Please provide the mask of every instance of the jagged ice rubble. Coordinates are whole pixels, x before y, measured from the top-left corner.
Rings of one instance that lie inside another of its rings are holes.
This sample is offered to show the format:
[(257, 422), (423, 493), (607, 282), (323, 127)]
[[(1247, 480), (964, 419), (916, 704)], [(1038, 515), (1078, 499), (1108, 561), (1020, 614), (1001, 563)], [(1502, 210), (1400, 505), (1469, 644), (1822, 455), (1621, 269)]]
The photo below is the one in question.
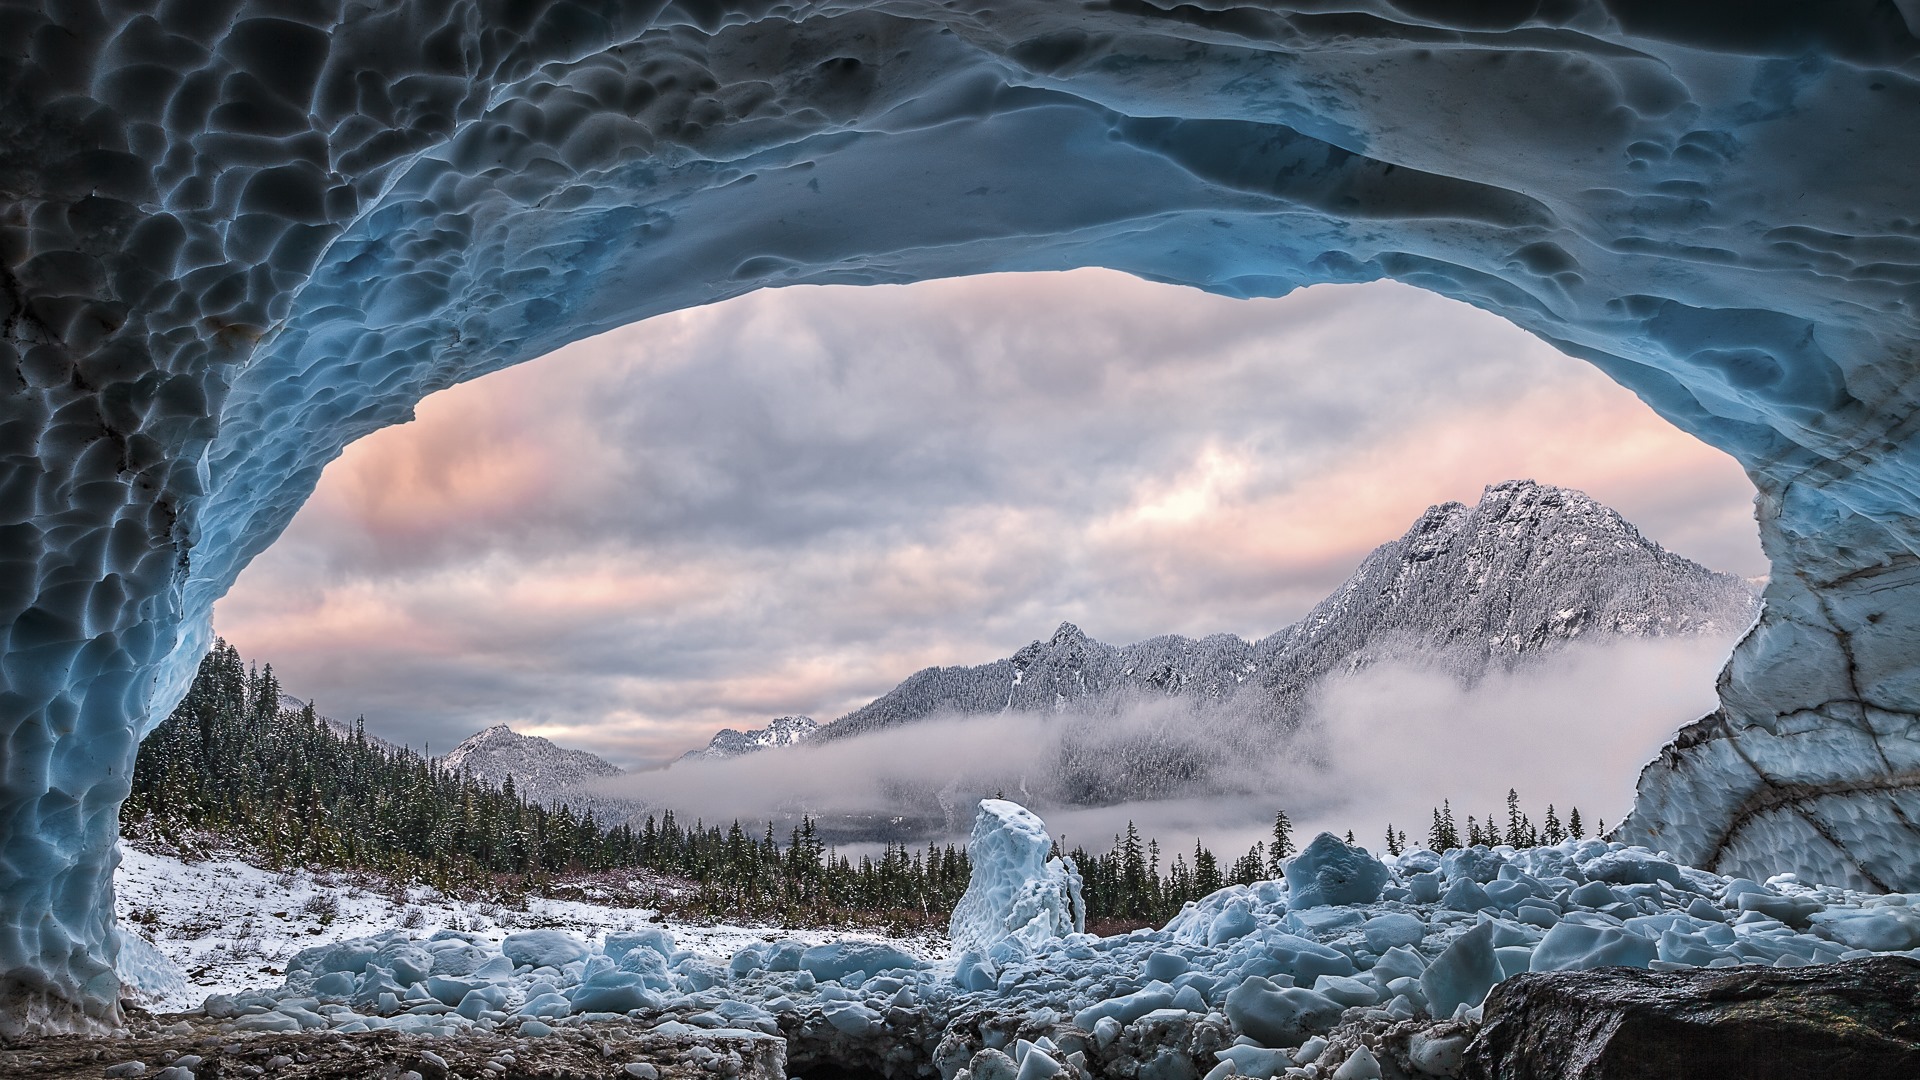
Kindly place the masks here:
[(110, 1027), (120, 1020), (111, 893), (116, 821), (139, 737), (177, 703), (210, 639), (209, 611), (251, 557), (272, 543), (345, 443), (407, 417), (423, 396), (621, 324), (775, 285), (903, 282), (959, 274), (1101, 266), (1235, 296), (1276, 295), (1307, 284), (1395, 278), (1492, 311), (1612, 375), (1670, 421), (1738, 458), (1756, 484), (1760, 536), (1773, 564), (1763, 613), (1721, 678), (1721, 709), (1684, 731), (1646, 772), (1620, 837), (1747, 879), (1784, 870), (1869, 891), (1920, 888), (1920, 441), (1913, 438), (1920, 317), (1919, 9), (1903, 1), (1709, 6), (1628, 1), (1450, 5), (1383, 0), (1255, 5), (933, 0), (775, 4), (754, 0), (232, 0), (228, 3), (0, 0), (0, 387), (0, 1030)]
[(1531, 849), (1478, 847), (1381, 859), (1323, 832), (1284, 867), (1284, 880), (1229, 887), (1187, 906), (1164, 927), (1104, 939), (1084, 933), (1076, 869), (1049, 853), (1049, 835), (1038, 817), (1012, 802), (985, 800), (969, 843), (974, 875), (950, 925), (954, 957), (932, 963), (885, 941), (756, 941), (723, 963), (681, 948), (667, 928), (607, 932), (594, 938), (541, 929), (494, 939), (447, 929), (426, 937), (404, 930), (312, 947), (294, 956), (278, 989), (208, 997), (204, 1009), (235, 1034), (326, 1029), (456, 1036), (475, 1029), (539, 1038), (567, 1026), (628, 1019), (666, 1035), (785, 1038), (790, 1072), (829, 1064), (897, 1077), (941, 1075), (942, 1080), (1112, 1076), (1163, 1078), (1454, 1076), (1488, 990), (1507, 975), (1617, 965), (1663, 970), (1757, 964), (1785, 967), (1897, 952), (1920, 959), (1920, 897), (1806, 884), (1789, 872), (1763, 882), (1700, 871), (1645, 848), (1591, 838)]

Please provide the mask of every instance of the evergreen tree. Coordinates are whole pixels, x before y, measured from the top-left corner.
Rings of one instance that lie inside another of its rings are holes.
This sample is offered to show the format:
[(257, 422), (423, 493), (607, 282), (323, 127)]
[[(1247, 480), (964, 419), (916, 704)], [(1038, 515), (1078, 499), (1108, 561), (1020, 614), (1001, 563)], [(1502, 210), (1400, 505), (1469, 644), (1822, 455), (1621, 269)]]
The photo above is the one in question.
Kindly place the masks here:
[(1395, 831), (1394, 826), (1389, 822), (1386, 828), (1386, 850), (1390, 855), (1398, 856), (1403, 853), (1403, 846)]
[(1571, 808), (1567, 822), (1567, 831), (1569, 836), (1574, 839), (1584, 839), (1584, 828), (1578, 806)]
[(1294, 855), (1296, 851), (1292, 835), (1292, 824), (1285, 810), (1281, 809), (1276, 812), (1272, 830), (1272, 841), (1268, 848), (1268, 871), (1271, 878), (1276, 879), (1281, 878), (1284, 861)]
[(1553, 804), (1548, 804), (1543, 827), (1543, 834), (1542, 838), (1547, 845), (1557, 845), (1567, 838), (1566, 831), (1556, 814)]
[(1196, 839), (1194, 861), (1194, 871), (1195, 889), (1197, 896), (1206, 896), (1224, 887), (1225, 882), (1220, 872), (1215, 856)]

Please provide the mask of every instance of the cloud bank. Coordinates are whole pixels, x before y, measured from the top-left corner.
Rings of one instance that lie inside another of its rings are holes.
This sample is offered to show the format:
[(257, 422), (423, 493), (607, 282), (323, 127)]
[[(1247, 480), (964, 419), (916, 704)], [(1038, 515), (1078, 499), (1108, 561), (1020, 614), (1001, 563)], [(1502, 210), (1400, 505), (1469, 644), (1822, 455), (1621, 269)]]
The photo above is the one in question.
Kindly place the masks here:
[(1482, 312), (1401, 285), (1321, 286), (1277, 300), (1233, 301), (1093, 270), (861, 288), (794, 287), (647, 321), (428, 399), (414, 421), (349, 446), (282, 540), (255, 562), (216, 613), (216, 628), (249, 655), (272, 660), (289, 690), (397, 740), (440, 748), (497, 721), (638, 767), (671, 759), (723, 726), (753, 728), (784, 712), (835, 718), (922, 667), (1002, 657), (1068, 619), (1110, 642), (1168, 633), (1266, 635), (1295, 619), (1433, 501), (1474, 500), (1485, 483), (1521, 476), (1580, 488), (1613, 505), (1669, 547), (1721, 569), (1761, 574), (1747, 482), (1730, 460), (1670, 428), (1595, 371)]
[[(1580, 643), (1513, 671), (1490, 674), (1469, 687), (1444, 673), (1409, 664), (1384, 664), (1323, 680), (1314, 716), (1296, 733), (1284, 737), (1221, 708), (1195, 716), (1181, 700), (1134, 701), (1123, 708), (936, 718), (860, 738), (765, 752), (718, 762), (696, 761), (604, 781), (595, 790), (705, 821), (791, 822), (803, 813), (827, 819), (830, 836), (894, 827), (900, 835), (964, 838), (977, 799), (1002, 793), (1042, 812), (1055, 834), (1097, 850), (1128, 823), (1182, 851), (1200, 838), (1218, 852), (1238, 853), (1265, 836), (1275, 810), (1285, 808), (1303, 833), (1353, 830), (1359, 840), (1379, 850), (1388, 822), (1424, 838), (1433, 808), (1449, 800), (1463, 829), (1468, 815), (1504, 817), (1506, 791), (1516, 787), (1537, 822), (1549, 802), (1564, 816), (1577, 805), (1588, 826), (1619, 820), (1631, 802), (1634, 778), (1676, 729), (1716, 706), (1710, 674), (1724, 661), (1734, 639), (1721, 637)], [(1192, 764), (1184, 782), (1162, 775), (1161, 798), (1117, 802), (1089, 797), (1088, 775), (1115, 780), (1144, 758)]]

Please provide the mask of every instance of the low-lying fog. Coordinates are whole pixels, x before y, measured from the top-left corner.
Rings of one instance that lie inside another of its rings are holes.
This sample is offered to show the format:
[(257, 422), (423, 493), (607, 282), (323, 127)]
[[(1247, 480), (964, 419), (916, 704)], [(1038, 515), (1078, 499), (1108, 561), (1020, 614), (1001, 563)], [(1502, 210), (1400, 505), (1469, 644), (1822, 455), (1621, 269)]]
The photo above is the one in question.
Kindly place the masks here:
[[(1236, 855), (1267, 834), (1276, 809), (1286, 808), (1302, 838), (1322, 829), (1354, 832), (1359, 841), (1379, 851), (1389, 821), (1417, 842), (1426, 835), (1433, 807), (1448, 798), (1463, 830), (1467, 814), (1504, 816), (1506, 791), (1514, 787), (1537, 824), (1550, 801), (1563, 817), (1576, 805), (1588, 827), (1617, 822), (1629, 807), (1638, 771), (1678, 729), (1715, 708), (1714, 680), (1734, 641), (1730, 637), (1635, 640), (1573, 646), (1512, 673), (1493, 673), (1468, 688), (1449, 675), (1404, 664), (1386, 664), (1323, 681), (1311, 718), (1289, 737), (1218, 709), (1196, 714), (1182, 699), (1137, 700), (1122, 708), (942, 717), (844, 741), (769, 751), (725, 761), (695, 761), (607, 781), (600, 791), (710, 822), (776, 820), (781, 836), (802, 811), (822, 820), (844, 842), (859, 832), (915, 841), (964, 837), (976, 798), (1000, 793), (1036, 808), (1065, 843), (1102, 851), (1130, 820), (1169, 851), (1190, 849), (1197, 836), (1218, 854)], [(1126, 791), (1151, 795), (1118, 802)]]

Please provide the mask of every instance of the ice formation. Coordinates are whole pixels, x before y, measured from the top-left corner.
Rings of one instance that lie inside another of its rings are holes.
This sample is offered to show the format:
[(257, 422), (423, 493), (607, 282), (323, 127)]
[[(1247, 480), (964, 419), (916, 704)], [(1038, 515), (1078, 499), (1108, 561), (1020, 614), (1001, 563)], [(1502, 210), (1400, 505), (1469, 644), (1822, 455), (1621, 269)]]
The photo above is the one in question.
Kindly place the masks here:
[(1080, 875), (1070, 860), (1052, 855), (1053, 841), (1043, 821), (1026, 808), (1007, 800), (982, 799), (967, 848), (972, 871), (968, 887), (950, 916), (949, 939), (963, 970), (962, 981), (987, 988), (1004, 964), (1043, 948), (1068, 934), (1082, 932), (1086, 922)]
[[(828, 1066), (888, 1077), (1044, 1077), (1229, 1075), (1247, 1076), (1381, 1076), (1381, 1054), (1408, 1076), (1450, 1076), (1490, 988), (1516, 973), (1621, 965), (1658, 970), (1745, 965), (1793, 966), (1895, 952), (1920, 955), (1920, 895), (1872, 895), (1778, 876), (1765, 883), (1686, 868), (1655, 852), (1590, 838), (1537, 849), (1477, 848), (1440, 855), (1420, 850), (1387, 862), (1321, 833), (1282, 880), (1230, 887), (1189, 905), (1165, 927), (1100, 939), (1053, 921), (1001, 957), (991, 977), (981, 980), (978, 951), (930, 964), (881, 941), (754, 941), (724, 959), (685, 949), (665, 927), (582, 936), (553, 930), (516, 933), (498, 941), (476, 933), (395, 931), (312, 947), (294, 956), (279, 988), (209, 997), (204, 1008), (235, 1034), (316, 1029), (459, 1035), (481, 1029), (537, 1038), (569, 1025), (624, 1018), (664, 1033), (775, 1034), (787, 1040), (790, 1070)], [(971, 895), (1014, 897), (1047, 875), (1044, 826), (1022, 807), (999, 801), (981, 813)], [(973, 949), (1006, 930), (1007, 921), (976, 916), (954, 926)], [(1342, 900), (1325, 895), (1328, 877), (1369, 883)], [(1318, 1073), (1286, 1072), (1312, 1062)]]
[(138, 736), (181, 695), (208, 638), (210, 605), (280, 531), (344, 444), (406, 416), (423, 395), (630, 321), (779, 284), (895, 282), (981, 272), (1099, 265), (1233, 295), (1277, 294), (1313, 282), (1397, 278), (1491, 310), (1603, 369), (1676, 424), (1734, 455), (1755, 480), (1763, 541), (1775, 565), (1761, 622), (1729, 662), (1718, 713), (1683, 733), (1641, 780), (1639, 808), (1620, 831), (1698, 864), (1753, 874), (1786, 861), (1815, 878), (1889, 889), (1919, 885), (1920, 743), (1910, 730), (1920, 706), (1920, 441), (1912, 437), (1920, 247), (1915, 9), (1910, 3), (1449, 5), (1392, 0), (1245, 6), (893, 0), (886, 3), (241, 0), (139, 4), (6, 0), (0, 147), (1, 558), (0, 1013), (9, 1028), (113, 1023), (117, 1015), (110, 897), (115, 821)]

